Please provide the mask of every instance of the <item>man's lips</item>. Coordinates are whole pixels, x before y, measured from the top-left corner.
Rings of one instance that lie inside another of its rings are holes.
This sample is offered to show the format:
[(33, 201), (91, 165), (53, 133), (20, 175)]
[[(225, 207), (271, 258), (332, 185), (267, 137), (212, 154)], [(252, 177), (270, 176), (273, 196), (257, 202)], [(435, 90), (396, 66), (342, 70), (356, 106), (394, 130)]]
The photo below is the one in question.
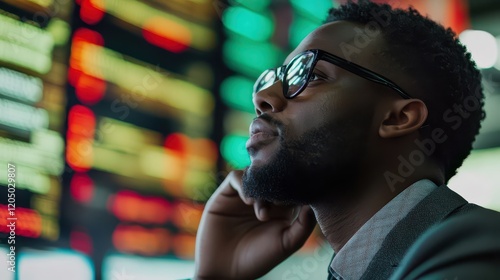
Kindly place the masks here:
[(250, 137), (246, 144), (246, 149), (253, 148), (257, 148), (261, 146), (265, 145), (273, 141), (278, 135), (278, 131), (267, 122), (262, 119), (257, 119), (252, 122), (249, 129)]

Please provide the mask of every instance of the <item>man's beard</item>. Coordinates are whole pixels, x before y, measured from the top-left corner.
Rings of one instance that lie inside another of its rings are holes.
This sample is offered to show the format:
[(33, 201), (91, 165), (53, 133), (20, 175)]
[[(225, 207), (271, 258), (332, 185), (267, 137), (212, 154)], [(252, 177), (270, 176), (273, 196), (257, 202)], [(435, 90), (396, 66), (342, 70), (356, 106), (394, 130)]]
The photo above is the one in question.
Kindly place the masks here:
[(354, 194), (357, 190), (351, 189), (353, 182), (359, 173), (359, 166), (361, 162), (368, 133), (368, 126), (360, 127), (360, 120), (345, 122), (341, 124), (327, 124), (309, 131), (296, 139), (286, 140), (281, 133), (279, 139), (279, 148), (266, 164), (259, 166), (250, 165), (245, 171), (243, 177), (243, 189), (246, 195), (253, 198), (271, 202), (277, 202), (287, 204), (313, 204), (329, 197), (333, 194), (339, 198)]

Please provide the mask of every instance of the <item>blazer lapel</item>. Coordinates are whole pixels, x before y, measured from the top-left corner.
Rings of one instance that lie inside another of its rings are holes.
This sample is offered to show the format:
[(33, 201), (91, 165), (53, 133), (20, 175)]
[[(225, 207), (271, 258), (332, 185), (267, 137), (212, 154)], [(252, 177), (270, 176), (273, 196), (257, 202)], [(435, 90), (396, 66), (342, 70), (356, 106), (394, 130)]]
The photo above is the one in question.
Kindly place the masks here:
[(376, 254), (363, 275), (361, 279), (388, 279), (395, 270), (409, 248), (421, 234), (433, 225), (443, 220), (455, 210), (467, 204), (465, 199), (445, 186), (440, 186), (426, 197), (399, 222), (391, 231), (385, 239), (380, 250)]

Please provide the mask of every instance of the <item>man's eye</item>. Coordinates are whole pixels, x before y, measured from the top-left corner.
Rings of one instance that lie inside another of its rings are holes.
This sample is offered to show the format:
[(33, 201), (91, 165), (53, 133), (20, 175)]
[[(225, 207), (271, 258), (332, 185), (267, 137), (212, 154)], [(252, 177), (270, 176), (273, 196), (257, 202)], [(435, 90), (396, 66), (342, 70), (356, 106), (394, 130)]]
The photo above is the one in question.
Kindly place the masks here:
[(326, 79), (322, 76), (316, 73), (312, 73), (310, 77), (309, 82), (321, 80), (325, 80)]

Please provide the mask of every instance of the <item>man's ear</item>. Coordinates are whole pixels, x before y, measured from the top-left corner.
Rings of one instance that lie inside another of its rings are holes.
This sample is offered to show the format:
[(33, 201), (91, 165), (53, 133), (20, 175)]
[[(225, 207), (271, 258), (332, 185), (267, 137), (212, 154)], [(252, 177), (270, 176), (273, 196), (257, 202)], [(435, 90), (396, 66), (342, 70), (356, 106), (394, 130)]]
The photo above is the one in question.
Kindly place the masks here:
[(428, 114), (427, 108), (423, 101), (416, 99), (406, 99), (402, 100), (398, 100), (393, 103), (386, 115), (379, 128), (379, 135), (383, 138), (387, 138), (398, 137), (410, 134), (422, 127), (427, 118)]

